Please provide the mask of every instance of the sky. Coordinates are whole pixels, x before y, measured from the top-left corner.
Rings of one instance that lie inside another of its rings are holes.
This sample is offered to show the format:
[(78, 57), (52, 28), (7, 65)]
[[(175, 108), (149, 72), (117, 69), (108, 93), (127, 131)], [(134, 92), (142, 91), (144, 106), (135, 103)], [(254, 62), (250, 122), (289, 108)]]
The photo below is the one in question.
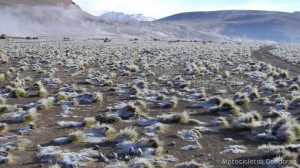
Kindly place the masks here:
[(261, 10), (282, 11), (289, 12), (300, 11), (300, 4), (299, 0), (72, 0), (77, 4), (85, 11), (96, 16), (100, 15), (104, 13), (113, 11), (118, 12), (123, 12), (127, 14), (141, 14), (158, 19), (174, 14), (183, 12), (194, 11), (203, 11), (226, 10), (236, 9), (245, 10)]

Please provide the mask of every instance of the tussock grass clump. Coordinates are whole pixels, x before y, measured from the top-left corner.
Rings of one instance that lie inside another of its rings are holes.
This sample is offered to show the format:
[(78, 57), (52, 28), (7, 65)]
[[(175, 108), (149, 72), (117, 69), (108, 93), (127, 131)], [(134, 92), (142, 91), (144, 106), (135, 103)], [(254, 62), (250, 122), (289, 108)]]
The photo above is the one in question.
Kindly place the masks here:
[(169, 108), (173, 109), (177, 107), (178, 101), (177, 97), (174, 96), (172, 97), (168, 100), (164, 102), (163, 101), (162, 107), (165, 108)]
[(9, 62), (9, 58), (5, 53), (1, 52), (0, 53), (0, 63), (1, 63), (5, 64)]
[(6, 71), (5, 73), (5, 77), (12, 77), (13, 75), (11, 71)]
[(37, 103), (37, 109), (40, 110), (46, 110), (53, 106), (53, 99), (51, 98), (42, 98), (44, 99), (40, 99)]
[(134, 81), (135, 84), (133, 85), (141, 89), (147, 89), (148, 87), (147, 83), (142, 79), (141, 79)]
[(227, 127), (229, 126), (229, 123), (225, 117), (219, 117), (215, 119), (214, 119), (211, 124), (214, 126), (218, 126)]
[(95, 101), (96, 103), (100, 103), (103, 102), (104, 98), (103, 99), (103, 94), (99, 92), (95, 93), (94, 97), (95, 95)]
[(83, 132), (81, 131), (78, 131), (74, 132), (70, 134), (69, 133), (68, 140), (71, 144), (72, 143), (82, 142), (82, 141), (84, 137)]
[(167, 132), (167, 131), (169, 128), (169, 126), (165, 124), (157, 124), (155, 128), (157, 130), (154, 132), (159, 133), (163, 133)]
[(273, 163), (282, 163), (279, 165), (284, 166), (291, 166), (293, 167), (297, 165), (298, 153), (300, 146), (298, 145), (270, 145), (272, 144), (265, 145), (265, 144), (258, 147), (258, 151), (260, 155), (264, 159), (271, 159), (275, 162)]
[(126, 67), (126, 69), (132, 72), (138, 72), (139, 71), (139, 67), (135, 65), (130, 65)]
[(28, 110), (26, 114), (22, 117), (22, 121), (26, 123), (29, 123), (37, 120), (37, 113), (35, 108), (32, 108)]
[(0, 105), (5, 105), (6, 103), (6, 99), (0, 95)]
[(239, 92), (240, 93), (236, 93), (234, 97), (233, 98), (233, 99), (235, 103), (236, 104), (240, 106), (245, 106), (249, 105), (250, 101), (250, 100), (247, 95)]
[(292, 102), (289, 102), (288, 107), (288, 109), (293, 109), (291, 110), (295, 109), (299, 109), (300, 107), (300, 96), (295, 96), (297, 97), (292, 97), (294, 98), (290, 101)]
[(161, 100), (166, 99), (166, 95), (162, 94), (158, 94), (158, 97), (157, 95), (156, 100)]
[(122, 108), (117, 111), (117, 116), (120, 117), (122, 118), (120, 119), (129, 119), (131, 117), (138, 117), (144, 115), (144, 111), (145, 112), (147, 108), (145, 103), (141, 101), (134, 101), (136, 102), (131, 102), (126, 105)]
[(111, 79), (115, 79), (117, 76), (117, 74), (113, 72), (112, 71), (109, 75), (109, 76)]
[(230, 78), (231, 76), (230, 72), (227, 70), (226, 70), (223, 75), (223, 78)]
[(131, 74), (131, 72), (127, 70), (126, 70), (121, 74), (124, 76), (130, 76)]
[(0, 82), (3, 82), (5, 79), (5, 74), (0, 74)]
[(56, 100), (60, 101), (64, 101), (68, 100), (68, 97), (66, 93), (64, 92), (59, 92), (56, 97)]
[(190, 117), (188, 113), (188, 112), (185, 111), (179, 114), (167, 115), (163, 115), (160, 120), (163, 123), (167, 124), (174, 123), (189, 124), (190, 122)]
[(84, 118), (84, 119), (82, 123), (84, 127), (91, 127), (97, 123), (97, 120), (93, 117), (88, 117)]
[(278, 132), (281, 137), (277, 137), (285, 142), (290, 143), (295, 141), (299, 139), (300, 137), (300, 126), (298, 122), (294, 119), (289, 118), (284, 116), (276, 120), (272, 129), (274, 132)]
[(34, 86), (35, 90), (37, 90), (37, 91), (41, 89), (43, 87), (44, 87), (43, 83), (40, 81), (36, 81), (38, 82), (35, 82), (33, 86)]
[(262, 118), (260, 114), (258, 112), (254, 111), (246, 113), (244, 113), (240, 114), (237, 119), (235, 119), (232, 123), (232, 127), (236, 129), (246, 130), (250, 130), (256, 127), (260, 126), (260, 122)]
[(288, 77), (290, 76), (288, 71), (282, 71), (280, 74), (281, 77), (286, 79), (290, 78)]
[(266, 131), (262, 133), (257, 135), (257, 138), (269, 140), (273, 140), (286, 143), (290, 143), (294, 142), (299, 139), (300, 139), (300, 125), (297, 121), (296, 119), (288, 117), (289, 116), (280, 116), (272, 123), (267, 127), (265, 128), (267, 129)]
[(21, 139), (19, 140), (14, 142), (10, 142), (12, 143), (8, 146), (7, 151), (21, 151), (25, 150), (28, 145), (31, 144), (31, 141), (27, 139)]
[(219, 108), (220, 108), (221, 112), (222, 111), (228, 112), (235, 115), (236, 114), (240, 113), (240, 108), (237, 106), (235, 104), (232, 100), (228, 99), (224, 99), (221, 104)]
[(248, 96), (251, 100), (258, 99), (262, 98), (261, 97), (260, 93), (258, 92), (257, 88), (253, 88), (249, 93)]
[(30, 130), (37, 130), (37, 127), (35, 123), (34, 122), (30, 122), (29, 125)]
[(73, 98), (70, 103), (71, 105), (75, 107), (79, 106), (80, 103), (79, 102), (77, 99)]
[(9, 153), (4, 152), (0, 155), (1, 157), (1, 164), (7, 163), (8, 164), (14, 163), (15, 159), (16, 159), (13, 155)]
[(114, 84), (114, 82), (112, 80), (108, 79), (104, 81), (103, 84), (105, 86), (113, 86)]
[(39, 93), (39, 97), (44, 98), (46, 98), (49, 94), (47, 90), (43, 87), (40, 87), (38, 93)]
[(292, 83), (288, 89), (290, 91), (300, 91), (300, 88), (298, 84), (294, 83), (293, 85)]
[(133, 105), (137, 107), (143, 111), (143, 112), (147, 110), (147, 104), (143, 101), (137, 100), (133, 102)]
[(120, 132), (115, 135), (112, 140), (115, 142), (131, 141), (136, 141), (138, 137), (138, 132), (134, 129), (136, 128), (128, 127), (127, 128), (120, 130)]
[(261, 87), (261, 91), (270, 93), (274, 93), (278, 91), (277, 90), (276, 86), (275, 86), (271, 84), (265, 84), (265, 85)]
[(210, 168), (212, 167), (207, 164), (202, 164), (198, 163), (193, 160), (189, 162), (185, 162), (181, 163), (175, 165), (176, 168)]
[(5, 113), (9, 111), (8, 106), (6, 105), (0, 105), (0, 113)]
[(25, 97), (26, 93), (25, 89), (23, 88), (15, 88), (17, 89), (12, 92), (13, 97), (18, 98)]
[(5, 123), (0, 123), (0, 133), (3, 133), (7, 131), (8, 129), (8, 125)]
[(99, 127), (99, 129), (104, 129), (105, 131), (105, 137), (109, 140), (110, 140), (116, 135), (116, 131), (114, 127), (110, 125), (105, 124), (101, 124)]

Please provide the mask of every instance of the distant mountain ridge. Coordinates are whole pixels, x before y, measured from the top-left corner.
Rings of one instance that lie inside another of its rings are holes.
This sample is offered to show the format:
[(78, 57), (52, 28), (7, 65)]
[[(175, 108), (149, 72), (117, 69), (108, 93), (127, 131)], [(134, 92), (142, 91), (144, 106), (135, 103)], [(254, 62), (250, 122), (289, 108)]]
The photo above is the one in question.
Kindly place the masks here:
[(269, 11), (247, 10), (226, 10), (222, 11), (194, 12), (188, 12), (176, 14), (157, 20), (157, 22), (161, 22), (170, 23), (177, 25), (184, 25), (189, 27), (193, 29), (205, 32), (213, 32), (226, 37), (231, 38), (240, 39), (263, 40), (267, 41), (300, 43), (300, 18), (297, 12), (291, 13), (285, 12)]
[(0, 0), (0, 13), (1, 19), (0, 30), (0, 34), (4, 33), (10, 36), (60, 36), (91, 37), (111, 35), (116, 36), (156, 38), (165, 39), (206, 40), (224, 41), (227, 40), (246, 40), (283, 42), (300, 43), (300, 17), (299, 12), (289, 13), (285, 12), (248, 10), (233, 10), (205, 12), (189, 12), (172, 15), (158, 20), (152, 21), (140, 14), (132, 15), (115, 12), (108, 15), (111, 19), (92, 15), (85, 12), (71, 0)]
[(112, 20), (116, 20), (127, 21), (131, 20), (136, 21), (154, 21), (155, 19), (151, 17), (144, 16), (143, 14), (126, 14), (122, 12), (108, 12), (106, 13), (105, 13), (101, 15), (100, 14), (100, 18)]
[[(130, 37), (152, 38), (154, 37), (168, 39), (190, 39), (217, 40), (222, 38), (215, 34), (205, 33), (193, 30), (185, 26), (180, 26), (167, 23), (158, 23), (133, 20), (116, 20), (104, 19), (100, 17), (89, 14), (80, 9), (73, 1), (69, 0), (0, 0), (0, 13), (1, 19), (0, 30), (0, 34), (6, 34), (9, 36), (19, 36), (23, 37), (32, 36), (50, 36), (63, 37), (67, 36), (72, 37), (96, 37), (111, 36)], [(141, 20), (141, 15), (134, 15), (135, 19)]]

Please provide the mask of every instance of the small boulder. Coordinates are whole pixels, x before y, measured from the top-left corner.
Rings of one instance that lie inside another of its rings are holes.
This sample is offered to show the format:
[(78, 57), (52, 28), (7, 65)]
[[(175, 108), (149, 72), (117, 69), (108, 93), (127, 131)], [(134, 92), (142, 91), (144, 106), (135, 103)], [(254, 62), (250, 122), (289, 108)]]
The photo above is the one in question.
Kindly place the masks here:
[(7, 39), (8, 38), (6, 34), (1, 34), (0, 39)]
[(113, 40), (106, 37), (104, 40), (104, 42), (111, 42)]

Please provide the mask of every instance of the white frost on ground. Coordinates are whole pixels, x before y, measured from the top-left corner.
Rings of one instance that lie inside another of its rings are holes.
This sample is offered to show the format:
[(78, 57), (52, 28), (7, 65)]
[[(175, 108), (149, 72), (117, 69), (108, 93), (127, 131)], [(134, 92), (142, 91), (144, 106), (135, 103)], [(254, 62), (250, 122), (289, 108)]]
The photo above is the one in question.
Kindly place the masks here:
[(190, 141), (194, 141), (198, 140), (201, 136), (199, 133), (194, 130), (184, 130), (186, 129), (179, 131), (178, 130), (177, 134), (181, 139)]
[(225, 147), (223, 151), (219, 152), (222, 154), (225, 153), (234, 153), (236, 154), (241, 153), (245, 153), (247, 148), (245, 146), (241, 145), (230, 145), (229, 147)]
[(97, 151), (90, 149), (84, 149), (77, 152), (70, 152), (67, 150), (61, 150), (60, 147), (54, 146), (48, 146), (44, 147), (37, 147), (39, 148), (38, 151), (37, 156), (40, 161), (44, 163), (53, 163), (57, 162), (60, 164), (67, 166), (77, 167), (78, 166), (83, 166), (86, 162), (95, 161), (99, 154)]

